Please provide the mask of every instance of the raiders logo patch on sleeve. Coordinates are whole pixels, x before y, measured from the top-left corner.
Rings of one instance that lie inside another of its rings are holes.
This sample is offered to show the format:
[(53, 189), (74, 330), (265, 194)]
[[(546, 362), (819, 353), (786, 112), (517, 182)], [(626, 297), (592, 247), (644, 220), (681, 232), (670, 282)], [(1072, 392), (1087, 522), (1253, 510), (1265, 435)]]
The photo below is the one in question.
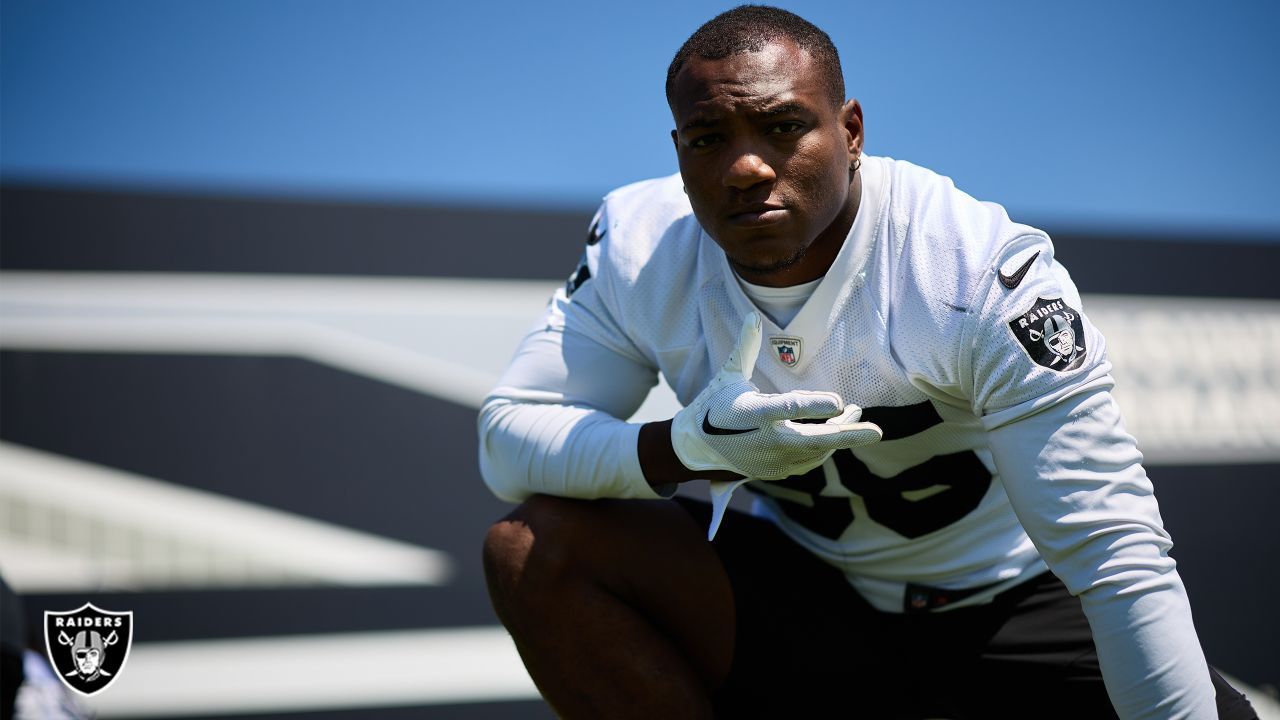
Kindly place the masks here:
[(1046, 299), (1038, 297), (1031, 308), (1009, 322), (1010, 329), (1033, 361), (1042, 366), (1057, 371), (1068, 371), (1080, 367), (1084, 362), (1086, 353), (1083, 323), (1080, 312), (1066, 305), (1062, 299)]

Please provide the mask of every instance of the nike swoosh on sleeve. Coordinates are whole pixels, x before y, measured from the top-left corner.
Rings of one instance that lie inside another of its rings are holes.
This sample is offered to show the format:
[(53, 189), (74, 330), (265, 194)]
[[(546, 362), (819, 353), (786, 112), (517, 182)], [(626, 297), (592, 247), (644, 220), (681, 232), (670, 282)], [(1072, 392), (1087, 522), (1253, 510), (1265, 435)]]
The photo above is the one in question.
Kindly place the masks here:
[(737, 429), (729, 429), (716, 427), (709, 422), (709, 410), (703, 414), (702, 429), (704, 433), (711, 435), (731, 435), (742, 434), (756, 431), (759, 428)]
[(1006, 275), (998, 270), (999, 281), (1007, 288), (1011, 290), (1016, 288), (1021, 282), (1032, 265), (1038, 257), (1041, 251), (1037, 251), (1021, 266), (1016, 271), (1010, 275)]

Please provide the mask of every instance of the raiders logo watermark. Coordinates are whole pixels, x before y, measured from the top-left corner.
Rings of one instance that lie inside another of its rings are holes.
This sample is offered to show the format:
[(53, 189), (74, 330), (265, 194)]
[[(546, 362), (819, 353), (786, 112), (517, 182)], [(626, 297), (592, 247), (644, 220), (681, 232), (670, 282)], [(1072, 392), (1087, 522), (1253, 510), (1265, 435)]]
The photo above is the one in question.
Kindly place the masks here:
[(119, 676), (127, 661), (132, 642), (133, 626), (133, 613), (106, 611), (87, 603), (78, 609), (64, 612), (45, 611), (45, 642), (49, 661), (63, 682), (72, 690), (82, 695), (91, 696), (104, 690)]
[(1080, 312), (1066, 305), (1062, 299), (1046, 299), (1038, 297), (1031, 308), (1007, 324), (1032, 360), (1044, 367), (1058, 371), (1068, 371), (1080, 367), (1084, 362), (1086, 350), (1083, 323)]
[(769, 340), (770, 344), (775, 350), (775, 354), (778, 359), (784, 366), (793, 367), (797, 364), (800, 358), (801, 344), (801, 339), (797, 337), (777, 336), (771, 336)]

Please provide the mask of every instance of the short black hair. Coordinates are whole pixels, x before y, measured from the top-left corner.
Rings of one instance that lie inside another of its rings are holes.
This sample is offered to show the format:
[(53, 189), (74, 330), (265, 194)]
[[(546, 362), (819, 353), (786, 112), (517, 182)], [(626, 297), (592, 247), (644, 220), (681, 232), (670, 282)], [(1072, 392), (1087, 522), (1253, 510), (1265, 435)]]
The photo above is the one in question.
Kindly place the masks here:
[(816, 26), (793, 13), (776, 7), (761, 5), (741, 5), (718, 15), (698, 28), (677, 51), (668, 69), (665, 88), (667, 98), (670, 103), (674, 79), (691, 56), (714, 61), (745, 52), (760, 52), (768, 43), (787, 38), (809, 53), (822, 75), (830, 96), (838, 108), (845, 100), (844, 80), (837, 50), (828, 35)]

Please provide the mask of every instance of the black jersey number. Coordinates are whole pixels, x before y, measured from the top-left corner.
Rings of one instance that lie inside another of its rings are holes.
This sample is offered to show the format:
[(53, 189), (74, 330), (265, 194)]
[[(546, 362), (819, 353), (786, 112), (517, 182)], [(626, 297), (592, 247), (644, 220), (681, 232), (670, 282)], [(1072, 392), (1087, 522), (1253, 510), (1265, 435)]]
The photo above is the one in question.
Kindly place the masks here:
[[(970, 451), (934, 457), (891, 478), (877, 477), (848, 450), (839, 450), (833, 456), (840, 483), (850, 491), (862, 497), (868, 516), (876, 522), (908, 538), (915, 538), (941, 529), (959, 520), (976, 508), (990, 487), (991, 475), (976, 454)], [(819, 495), (826, 482), (824, 468), (818, 467), (808, 473), (768, 484), (805, 494), (803, 501), (757, 489), (748, 484), (748, 489), (773, 497), (789, 518), (819, 535), (833, 540), (842, 535), (855, 518), (850, 498)]]
[(977, 507), (990, 486), (991, 475), (975, 453), (968, 451), (934, 457), (891, 478), (882, 478), (875, 475), (848, 450), (836, 451), (833, 457), (842, 485), (863, 498), (869, 516), (877, 522), (906, 537), (915, 538), (941, 529), (961, 519)]
[[(890, 478), (877, 477), (849, 450), (839, 450), (832, 457), (842, 486), (863, 498), (867, 513), (872, 520), (906, 537), (915, 538), (941, 529), (959, 520), (976, 508), (989, 489), (992, 476), (974, 452), (968, 451), (933, 457)], [(784, 513), (792, 520), (823, 537), (836, 540), (856, 518), (849, 497), (830, 497), (819, 495), (827, 483), (823, 466), (807, 473), (775, 482), (748, 484), (747, 489), (775, 498)], [(883, 428), (885, 440), (895, 440), (919, 433), (943, 421), (929, 401), (914, 406), (864, 408), (863, 419), (875, 422)], [(752, 485), (773, 486), (804, 495), (797, 499), (793, 493), (772, 493)]]

